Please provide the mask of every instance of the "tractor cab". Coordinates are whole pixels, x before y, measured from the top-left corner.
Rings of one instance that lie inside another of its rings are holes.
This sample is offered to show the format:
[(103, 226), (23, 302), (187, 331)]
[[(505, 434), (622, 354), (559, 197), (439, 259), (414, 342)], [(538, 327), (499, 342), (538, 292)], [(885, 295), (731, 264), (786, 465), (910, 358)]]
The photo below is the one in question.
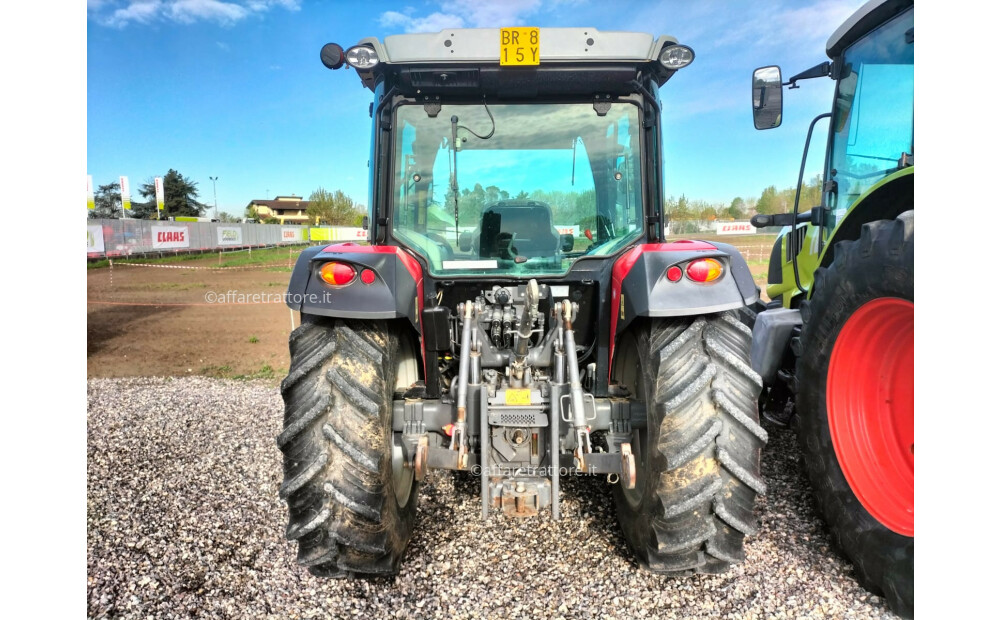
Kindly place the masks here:
[(660, 178), (658, 89), (679, 69), (693, 61), (694, 53), (671, 37), (576, 28), (446, 30), (439, 33), (388, 36), (383, 42), (370, 38), (344, 52), (335, 44), (326, 45), (321, 56), (328, 67), (352, 66), (375, 95), (371, 209), (371, 241), (405, 247), (419, 254), (433, 278), (500, 276), (522, 278), (566, 274), (579, 259), (609, 256), (641, 238), (656, 240), (662, 236), (662, 184)]

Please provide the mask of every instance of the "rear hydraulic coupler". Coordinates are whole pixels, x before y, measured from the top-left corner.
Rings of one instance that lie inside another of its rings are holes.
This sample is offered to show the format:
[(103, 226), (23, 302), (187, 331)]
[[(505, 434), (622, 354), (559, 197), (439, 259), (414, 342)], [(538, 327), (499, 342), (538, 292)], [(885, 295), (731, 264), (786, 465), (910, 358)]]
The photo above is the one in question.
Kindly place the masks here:
[(475, 321), (475, 305), (471, 302), (467, 302), (460, 307), (460, 312), (463, 316), (463, 323), (458, 380), (459, 379), (457, 398), (457, 420), (453, 429), (450, 446), (450, 450), (458, 450), (458, 469), (466, 469), (468, 465), (468, 448), (467, 423), (466, 419), (470, 368), (471, 346), (471, 337), (472, 327)]
[[(577, 469), (582, 472), (587, 472), (587, 467), (584, 455), (592, 452), (589, 427), (587, 423), (587, 415), (584, 406), (584, 397), (576, 351), (576, 347), (572, 323), (573, 305), (568, 299), (562, 302), (563, 326), (569, 384), (569, 394), (563, 395), (561, 399), (570, 399), (570, 411), (568, 416), (563, 417), (564, 420), (573, 424), (576, 443), (574, 454)], [(592, 408), (596, 416), (596, 408)]]

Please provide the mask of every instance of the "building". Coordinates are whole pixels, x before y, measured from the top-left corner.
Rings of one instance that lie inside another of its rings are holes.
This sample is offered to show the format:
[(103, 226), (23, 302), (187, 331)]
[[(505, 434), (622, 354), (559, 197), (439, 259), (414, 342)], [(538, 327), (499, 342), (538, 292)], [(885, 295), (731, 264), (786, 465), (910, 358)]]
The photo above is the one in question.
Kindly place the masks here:
[(309, 200), (304, 200), (299, 196), (277, 196), (272, 200), (253, 200), (247, 205), (247, 209), (253, 209), (257, 216), (256, 218), (260, 223), (270, 218), (277, 218), (281, 224), (298, 224), (309, 225), (309, 220), (306, 211), (310, 204)]

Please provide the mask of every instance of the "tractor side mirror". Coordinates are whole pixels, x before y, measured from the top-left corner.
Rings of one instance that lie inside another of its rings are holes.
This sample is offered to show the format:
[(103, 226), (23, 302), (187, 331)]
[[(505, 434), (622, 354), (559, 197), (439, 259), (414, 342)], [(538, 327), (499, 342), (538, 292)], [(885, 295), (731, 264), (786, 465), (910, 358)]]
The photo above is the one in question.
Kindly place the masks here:
[(754, 127), (759, 130), (774, 128), (780, 126), (782, 113), (783, 100), (781, 71), (779, 66), (769, 66), (756, 69), (753, 73), (752, 86), (752, 96)]
[(572, 233), (565, 234), (560, 234), (561, 247), (561, 251), (565, 253), (572, 252), (575, 244), (575, 239)]
[(467, 252), (471, 250), (472, 242), (472, 234), (467, 231), (461, 233), (458, 240), (459, 250), (463, 252)]

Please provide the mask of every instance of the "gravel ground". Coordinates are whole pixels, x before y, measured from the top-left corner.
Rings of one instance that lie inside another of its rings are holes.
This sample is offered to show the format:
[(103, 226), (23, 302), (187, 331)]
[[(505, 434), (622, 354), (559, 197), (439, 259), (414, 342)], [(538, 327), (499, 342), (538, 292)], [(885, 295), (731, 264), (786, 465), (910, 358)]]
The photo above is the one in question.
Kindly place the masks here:
[(177, 379), (95, 379), (88, 381), (87, 482), (87, 613), (92, 618), (222, 617), (251, 618), (401, 617), (730, 618), (893, 618), (883, 600), (864, 591), (853, 579), (853, 568), (834, 551), (814, 508), (792, 433), (772, 426), (763, 466), (770, 494), (759, 502), (762, 530), (746, 542), (747, 561), (726, 574), (667, 579), (639, 571), (618, 529), (609, 488), (602, 478), (563, 479), (562, 520), (554, 522), (547, 516), (526, 520), (480, 519), (479, 480), (443, 471), (430, 473), (421, 491), (417, 527), (398, 578), (363, 581), (323, 580), (294, 565), (295, 546), (283, 539), (288, 514), (278, 496), (282, 460), (274, 440), (282, 424), (282, 402), (274, 384), (195, 378)]

